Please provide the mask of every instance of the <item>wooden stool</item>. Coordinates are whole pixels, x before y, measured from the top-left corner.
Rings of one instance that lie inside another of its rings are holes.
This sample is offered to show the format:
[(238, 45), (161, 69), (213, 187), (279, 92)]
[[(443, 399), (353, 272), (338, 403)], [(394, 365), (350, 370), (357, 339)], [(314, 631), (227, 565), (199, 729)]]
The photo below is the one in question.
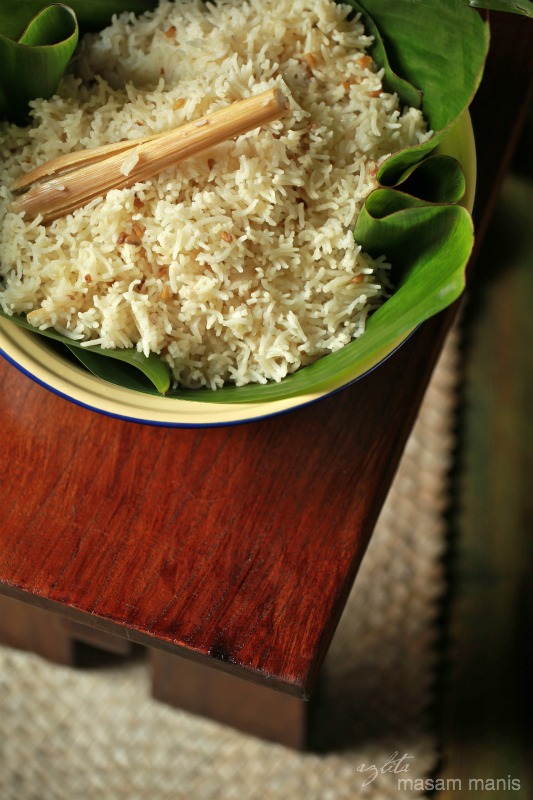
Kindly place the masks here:
[[(152, 648), (148, 649), (152, 672), (152, 695), (157, 699), (189, 712), (202, 715), (250, 734), (297, 749), (302, 749), (306, 746), (307, 715), (308, 703), (298, 698), (287, 695), (263, 685), (242, 679), (222, 670)], [(68, 666), (78, 666), (77, 644), (82, 643), (96, 649), (124, 657), (130, 656), (132, 650), (131, 641), (80, 623), (9, 597), (0, 596), (0, 644), (31, 652), (55, 663)]]
[[(45, 390), (1, 359), (0, 370), (2, 523), (0, 538), (0, 641), (38, 653), (64, 665), (75, 658), (73, 642), (82, 641), (125, 656), (132, 641), (150, 648), (156, 698), (296, 747), (305, 743), (306, 706), (413, 423), (430, 376), (456, 312), (453, 307), (422, 325), (392, 357), (361, 381), (338, 394), (290, 414), (243, 426), (202, 430), (180, 430), (143, 426), (93, 413)], [(477, 247), (485, 230), (531, 95), (531, 27), (512, 15), (494, 15), (486, 77), (471, 109), (476, 129), (479, 179), (476, 203)]]

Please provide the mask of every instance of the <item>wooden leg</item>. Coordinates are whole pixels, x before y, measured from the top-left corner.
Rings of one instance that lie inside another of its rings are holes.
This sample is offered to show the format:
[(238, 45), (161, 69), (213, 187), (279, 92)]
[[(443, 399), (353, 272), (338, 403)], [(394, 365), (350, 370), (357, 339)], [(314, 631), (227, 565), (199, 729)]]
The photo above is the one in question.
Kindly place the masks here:
[(0, 643), (5, 645), (35, 653), (53, 662), (65, 665), (75, 665), (76, 653), (75, 642), (82, 642), (102, 650), (122, 655), (128, 655), (131, 648), (129, 641), (63, 618), (59, 615), (8, 597), (0, 596)]
[(151, 649), (150, 654), (152, 669), (152, 693), (155, 698), (186, 711), (201, 715), (230, 726), (252, 735), (302, 750), (306, 744), (307, 713), (308, 702), (283, 694), (268, 687), (247, 681), (212, 667), (202, 665), (178, 656)]
[[(306, 745), (308, 703), (259, 684), (255, 684), (209, 666), (205, 666), (174, 655), (150, 649), (152, 672), (152, 693), (155, 698), (178, 708), (210, 718), (252, 735), (302, 750)], [(55, 663), (72, 666), (76, 663), (76, 642), (82, 642), (102, 650), (122, 655), (130, 654), (131, 644), (127, 640), (61, 617), (57, 614), (5, 596), (0, 596), (0, 644), (35, 653)]]
[(71, 620), (62, 619), (63, 628), (67, 636), (75, 642), (81, 642), (89, 645), (97, 649), (123, 656), (128, 656), (132, 650), (132, 643), (126, 639)]

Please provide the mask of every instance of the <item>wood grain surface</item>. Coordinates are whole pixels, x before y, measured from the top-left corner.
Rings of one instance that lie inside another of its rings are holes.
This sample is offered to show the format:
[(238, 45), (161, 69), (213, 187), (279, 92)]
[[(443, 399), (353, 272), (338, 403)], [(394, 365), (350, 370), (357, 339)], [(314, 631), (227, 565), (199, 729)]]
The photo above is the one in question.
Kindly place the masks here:
[[(423, 325), (393, 357), (358, 384), (310, 407), (280, 417), (236, 427), (201, 430), (152, 428), (99, 415), (51, 394), (5, 362), (0, 362), (0, 417), (2, 424), (0, 468), (3, 496), (0, 541), (0, 591), (112, 633), (213, 665), (302, 697), (309, 696), (405, 444), (455, 309), (451, 309)], [(522, 116), (531, 75), (531, 32), (524, 20), (496, 15), (487, 81), (476, 99), (473, 113), (478, 145), (480, 184), (476, 213), (478, 229), (483, 231)]]

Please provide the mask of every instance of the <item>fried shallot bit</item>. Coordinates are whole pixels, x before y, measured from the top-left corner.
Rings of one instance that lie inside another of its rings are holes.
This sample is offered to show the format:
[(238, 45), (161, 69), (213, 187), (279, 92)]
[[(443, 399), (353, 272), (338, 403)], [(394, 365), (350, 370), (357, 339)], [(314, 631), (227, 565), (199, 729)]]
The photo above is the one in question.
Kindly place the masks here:
[(372, 62), (372, 57), (368, 55), (364, 55), (358, 59), (358, 63), (361, 68), (367, 68), (371, 66)]
[(173, 106), (173, 110), (177, 110), (182, 109), (185, 104), (186, 100), (182, 98), (176, 101)]
[(379, 89), (377, 90), (373, 90), (368, 92), (368, 96), (371, 97), (375, 98), (379, 97), (382, 91), (383, 90)]
[(359, 78), (352, 77), (343, 82), (342, 85), (345, 90), (345, 91), (349, 91), (350, 87), (353, 85), (357, 85), (361, 83), (361, 79)]
[(358, 274), (351, 279), (351, 283), (356, 284), (363, 282), (364, 278), (365, 277), (361, 274)]
[(166, 31), (165, 32), (165, 36), (170, 39), (176, 37), (177, 30), (176, 26), (172, 26)]
[(124, 232), (120, 232), (117, 238), (117, 244), (120, 245), (124, 244), (126, 240), (127, 234)]
[(92, 281), (92, 276), (90, 274), (86, 274), (85, 276), (85, 280), (87, 283), (91, 283)]
[(224, 230), (221, 234), (221, 238), (227, 243), (231, 243), (233, 241), (233, 237), (232, 234)]
[(166, 301), (170, 296), (170, 290), (169, 288), (166, 284), (165, 287), (164, 285), (160, 294), (160, 298), (162, 301)]
[[(123, 234), (120, 234), (118, 242), (121, 244), (125, 243), (134, 246), (138, 247), (142, 247), (143, 242), (142, 239), (145, 229), (140, 223), (134, 222), (132, 225), (132, 229), (131, 233), (124, 235), (124, 239), (122, 239)], [(146, 251), (144, 251), (144, 255), (146, 256)]]
[(142, 247), (143, 242), (142, 238), (145, 228), (137, 222), (134, 222), (132, 226), (132, 231), (125, 236), (124, 242), (127, 244), (138, 247)]

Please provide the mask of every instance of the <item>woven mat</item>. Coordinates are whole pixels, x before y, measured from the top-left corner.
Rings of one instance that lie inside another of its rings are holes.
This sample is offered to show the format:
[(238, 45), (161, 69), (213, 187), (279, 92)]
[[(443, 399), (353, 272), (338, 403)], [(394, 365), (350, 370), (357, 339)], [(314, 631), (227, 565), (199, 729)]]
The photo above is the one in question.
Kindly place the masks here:
[(40, 658), (0, 647), (0, 797), (5, 800), (180, 800), (377, 800), (418, 796), (420, 792), (399, 788), (398, 778), (424, 779), (435, 765), (437, 754), (430, 714), (436, 657), (438, 601), (445, 587), (441, 559), (445, 545), (445, 525), (441, 514), (446, 504), (446, 477), (453, 447), (453, 419), (457, 368), (457, 344), (453, 335), (445, 347), (327, 659), (313, 719), (313, 752), (302, 754), (249, 737), (207, 720), (172, 709), (150, 698), (150, 678), (145, 660), (139, 658), (90, 669), (78, 670), (51, 665)]

